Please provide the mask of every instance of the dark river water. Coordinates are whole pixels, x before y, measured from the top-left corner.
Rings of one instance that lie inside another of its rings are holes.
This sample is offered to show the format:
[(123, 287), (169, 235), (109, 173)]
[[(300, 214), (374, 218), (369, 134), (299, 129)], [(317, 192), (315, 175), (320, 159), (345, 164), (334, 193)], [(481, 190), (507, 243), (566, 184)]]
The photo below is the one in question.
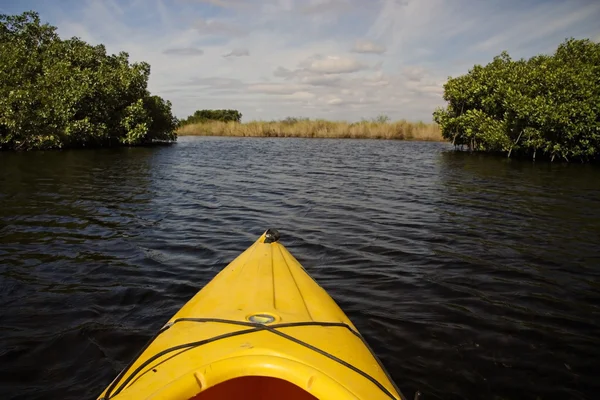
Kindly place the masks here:
[(283, 243), (341, 306), (374, 349), (403, 393), (411, 399), (418, 389), (425, 399), (591, 399), (600, 397), (600, 168), (592, 166), (532, 163), (456, 153), (447, 144), (362, 140), (197, 138), (184, 137), (171, 147), (24, 153), (0, 153), (0, 399), (95, 399), (154, 333), (214, 275), (269, 227), (279, 228)]

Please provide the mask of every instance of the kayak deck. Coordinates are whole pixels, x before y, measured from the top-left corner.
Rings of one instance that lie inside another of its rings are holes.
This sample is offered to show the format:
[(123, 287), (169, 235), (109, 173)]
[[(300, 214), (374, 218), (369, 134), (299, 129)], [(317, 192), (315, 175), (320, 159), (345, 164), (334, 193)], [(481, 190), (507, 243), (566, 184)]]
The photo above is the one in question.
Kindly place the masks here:
[(238, 398), (257, 399), (400, 399), (400, 393), (353, 324), (330, 296), (310, 276), (286, 248), (278, 242), (278, 232), (269, 230), (220, 272), (176, 313), (131, 363), (101, 395), (99, 399), (192, 399), (197, 400)]

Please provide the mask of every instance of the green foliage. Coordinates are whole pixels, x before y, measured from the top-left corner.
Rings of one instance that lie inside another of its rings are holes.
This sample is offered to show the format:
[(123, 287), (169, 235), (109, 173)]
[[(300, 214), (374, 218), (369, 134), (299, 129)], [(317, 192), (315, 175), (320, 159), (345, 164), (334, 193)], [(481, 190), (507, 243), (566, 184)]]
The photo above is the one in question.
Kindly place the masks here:
[(288, 125), (293, 125), (304, 122), (309, 122), (310, 120), (309, 118), (303, 117), (286, 117), (285, 119), (281, 120), (281, 123)]
[(384, 114), (380, 114), (375, 117), (369, 119), (367, 118), (362, 117), (360, 123), (365, 124), (373, 123), (378, 124), (386, 124), (390, 122), (391, 122), (391, 118), (388, 116)]
[(71, 147), (145, 144), (155, 141), (176, 141), (175, 129), (178, 124), (171, 111), (171, 103), (149, 93), (146, 89), (151, 67), (145, 62), (129, 64), (127, 53), (123, 52), (117, 55), (107, 55), (103, 45), (92, 46), (77, 38), (63, 40), (58, 37), (55, 27), (41, 23), (38, 14), (30, 11), (16, 16), (0, 15), (0, 122), (0, 149), (45, 149)]
[(600, 45), (589, 40), (569, 39), (562, 43), (552, 56), (540, 55), (524, 60), (513, 61), (505, 51), (485, 66), (476, 65), (465, 75), (449, 79), (444, 88), (444, 98), (448, 103), (447, 107), (434, 110), (434, 119), (441, 127), (443, 136), (457, 146), (465, 146), (474, 151), (495, 152), (534, 158), (541, 157), (555, 159), (591, 161), (600, 159)]
[(377, 123), (386, 123), (390, 122), (390, 117), (384, 114), (380, 114), (372, 119), (372, 122)]
[(177, 137), (175, 130), (179, 123), (176, 117), (173, 116), (172, 111), (172, 106), (171, 102), (155, 95), (144, 97), (144, 107), (150, 115), (152, 119), (147, 136), (149, 140), (160, 140), (175, 141)]
[(234, 122), (241, 122), (242, 115), (239, 111), (235, 110), (227, 109), (220, 109), (216, 110), (198, 110), (193, 114), (187, 118), (180, 121), (178, 125), (183, 126), (189, 124), (201, 123), (209, 121)]

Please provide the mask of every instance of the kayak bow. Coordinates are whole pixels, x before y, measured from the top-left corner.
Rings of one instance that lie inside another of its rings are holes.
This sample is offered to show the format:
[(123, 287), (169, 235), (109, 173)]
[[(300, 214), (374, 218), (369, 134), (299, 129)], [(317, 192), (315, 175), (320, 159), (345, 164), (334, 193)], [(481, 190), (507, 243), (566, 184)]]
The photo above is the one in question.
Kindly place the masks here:
[(400, 392), (356, 328), (331, 297), (308, 274), (301, 265), (278, 240), (280, 235), (274, 230), (267, 230), (259, 239), (221, 271), (164, 325), (131, 363), (114, 380), (99, 398), (103, 400), (150, 399), (204, 400), (242, 398), (255, 400), (286, 399), (295, 400), (322, 399), (402, 399)]

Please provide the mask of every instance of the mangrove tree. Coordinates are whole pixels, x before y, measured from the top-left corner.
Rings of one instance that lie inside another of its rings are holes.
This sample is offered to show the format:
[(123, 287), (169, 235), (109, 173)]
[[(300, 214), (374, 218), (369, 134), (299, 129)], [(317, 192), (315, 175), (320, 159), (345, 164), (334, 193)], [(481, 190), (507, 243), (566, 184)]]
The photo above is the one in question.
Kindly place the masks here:
[(103, 45), (93, 46), (76, 37), (64, 40), (57, 35), (56, 28), (48, 24), (41, 24), (38, 13), (30, 11), (19, 15), (0, 15), (0, 149), (40, 149), (144, 144), (159, 141), (175, 141), (177, 122), (171, 111), (171, 103), (149, 93), (147, 86), (151, 66), (145, 62), (130, 63), (126, 52), (110, 56)]
[(189, 124), (193, 124), (202, 123), (210, 121), (233, 122), (241, 123), (242, 114), (239, 111), (230, 109), (217, 109), (213, 110), (209, 109), (204, 110), (198, 110), (188, 117), (180, 121), (180, 126), (184, 126)]
[(441, 127), (443, 136), (457, 146), (464, 146), (473, 151), (493, 152), (536, 159), (541, 157), (551, 160), (579, 161), (586, 162), (600, 159), (600, 44), (589, 40), (568, 39), (564, 41), (552, 55), (538, 55), (528, 59), (512, 60), (507, 52), (502, 53), (485, 66), (476, 65), (465, 75), (449, 79), (444, 86), (444, 98), (448, 103), (446, 108), (438, 108), (434, 113), (434, 119)]

